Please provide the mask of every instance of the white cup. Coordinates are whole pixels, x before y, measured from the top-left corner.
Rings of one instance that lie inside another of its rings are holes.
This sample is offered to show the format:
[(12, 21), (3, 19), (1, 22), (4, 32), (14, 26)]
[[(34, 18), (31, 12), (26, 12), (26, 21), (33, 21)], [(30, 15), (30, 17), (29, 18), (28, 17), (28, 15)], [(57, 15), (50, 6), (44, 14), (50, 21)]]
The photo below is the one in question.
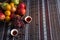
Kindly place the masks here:
[(17, 36), (18, 34), (18, 30), (16, 29), (12, 29), (11, 32), (12, 37), (13, 36)]
[(25, 16), (25, 22), (30, 23), (32, 21), (32, 17), (31, 16), (27, 16), (26, 18)]

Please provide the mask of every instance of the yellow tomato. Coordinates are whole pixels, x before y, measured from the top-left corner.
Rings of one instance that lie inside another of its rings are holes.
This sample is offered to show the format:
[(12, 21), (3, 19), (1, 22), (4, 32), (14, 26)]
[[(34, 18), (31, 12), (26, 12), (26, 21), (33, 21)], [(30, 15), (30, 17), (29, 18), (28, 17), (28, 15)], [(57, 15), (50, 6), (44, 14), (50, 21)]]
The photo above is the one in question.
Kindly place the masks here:
[(11, 5), (7, 4), (9, 5), (6, 5), (6, 10), (11, 10)]
[(7, 22), (10, 21), (10, 16), (6, 16), (5, 19)]
[(12, 2), (10, 3), (11, 7), (14, 7), (14, 3)]
[(5, 11), (5, 15), (7, 16), (10, 16), (11, 14), (11, 12), (9, 11)]

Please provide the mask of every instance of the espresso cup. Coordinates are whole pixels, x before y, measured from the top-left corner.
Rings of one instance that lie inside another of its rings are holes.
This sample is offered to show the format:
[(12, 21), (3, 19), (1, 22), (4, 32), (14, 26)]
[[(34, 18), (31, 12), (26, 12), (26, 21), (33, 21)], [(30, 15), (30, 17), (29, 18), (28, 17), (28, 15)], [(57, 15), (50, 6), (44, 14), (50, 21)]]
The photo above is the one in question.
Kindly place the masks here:
[(31, 16), (27, 16), (26, 18), (25, 16), (25, 22), (30, 23), (32, 21), (32, 17)]
[(11, 32), (12, 37), (13, 36), (17, 36), (18, 34), (18, 30), (16, 29), (12, 29)]

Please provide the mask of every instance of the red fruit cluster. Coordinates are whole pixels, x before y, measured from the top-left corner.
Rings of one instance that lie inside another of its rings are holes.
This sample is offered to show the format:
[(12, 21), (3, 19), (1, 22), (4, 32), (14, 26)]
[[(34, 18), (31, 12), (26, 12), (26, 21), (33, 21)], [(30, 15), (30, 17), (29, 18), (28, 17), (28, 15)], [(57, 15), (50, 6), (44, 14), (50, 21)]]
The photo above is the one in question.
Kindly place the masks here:
[(26, 5), (24, 3), (20, 3), (17, 8), (17, 11), (19, 15), (24, 16), (26, 13)]
[(14, 26), (20, 27), (24, 27), (24, 23), (20, 16), (15, 16), (13, 22), (12, 22)]
[(13, 25), (17, 27), (24, 27), (24, 25), (23, 21), (22, 21), (16, 20), (18, 21), (13, 22)]

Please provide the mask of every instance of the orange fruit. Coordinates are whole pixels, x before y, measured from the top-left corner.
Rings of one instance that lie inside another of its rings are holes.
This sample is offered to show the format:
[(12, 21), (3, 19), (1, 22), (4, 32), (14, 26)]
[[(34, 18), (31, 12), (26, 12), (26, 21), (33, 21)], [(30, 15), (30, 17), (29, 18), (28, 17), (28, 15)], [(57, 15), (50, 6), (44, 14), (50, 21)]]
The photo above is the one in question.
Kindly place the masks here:
[(16, 16), (21, 16), (17, 14)]
[(10, 16), (6, 16), (5, 19), (7, 22), (10, 21)]
[(5, 11), (5, 15), (7, 16), (10, 16), (11, 14), (11, 12), (9, 11)]
[(9, 5), (6, 5), (6, 10), (11, 10), (11, 5), (7, 4)]

